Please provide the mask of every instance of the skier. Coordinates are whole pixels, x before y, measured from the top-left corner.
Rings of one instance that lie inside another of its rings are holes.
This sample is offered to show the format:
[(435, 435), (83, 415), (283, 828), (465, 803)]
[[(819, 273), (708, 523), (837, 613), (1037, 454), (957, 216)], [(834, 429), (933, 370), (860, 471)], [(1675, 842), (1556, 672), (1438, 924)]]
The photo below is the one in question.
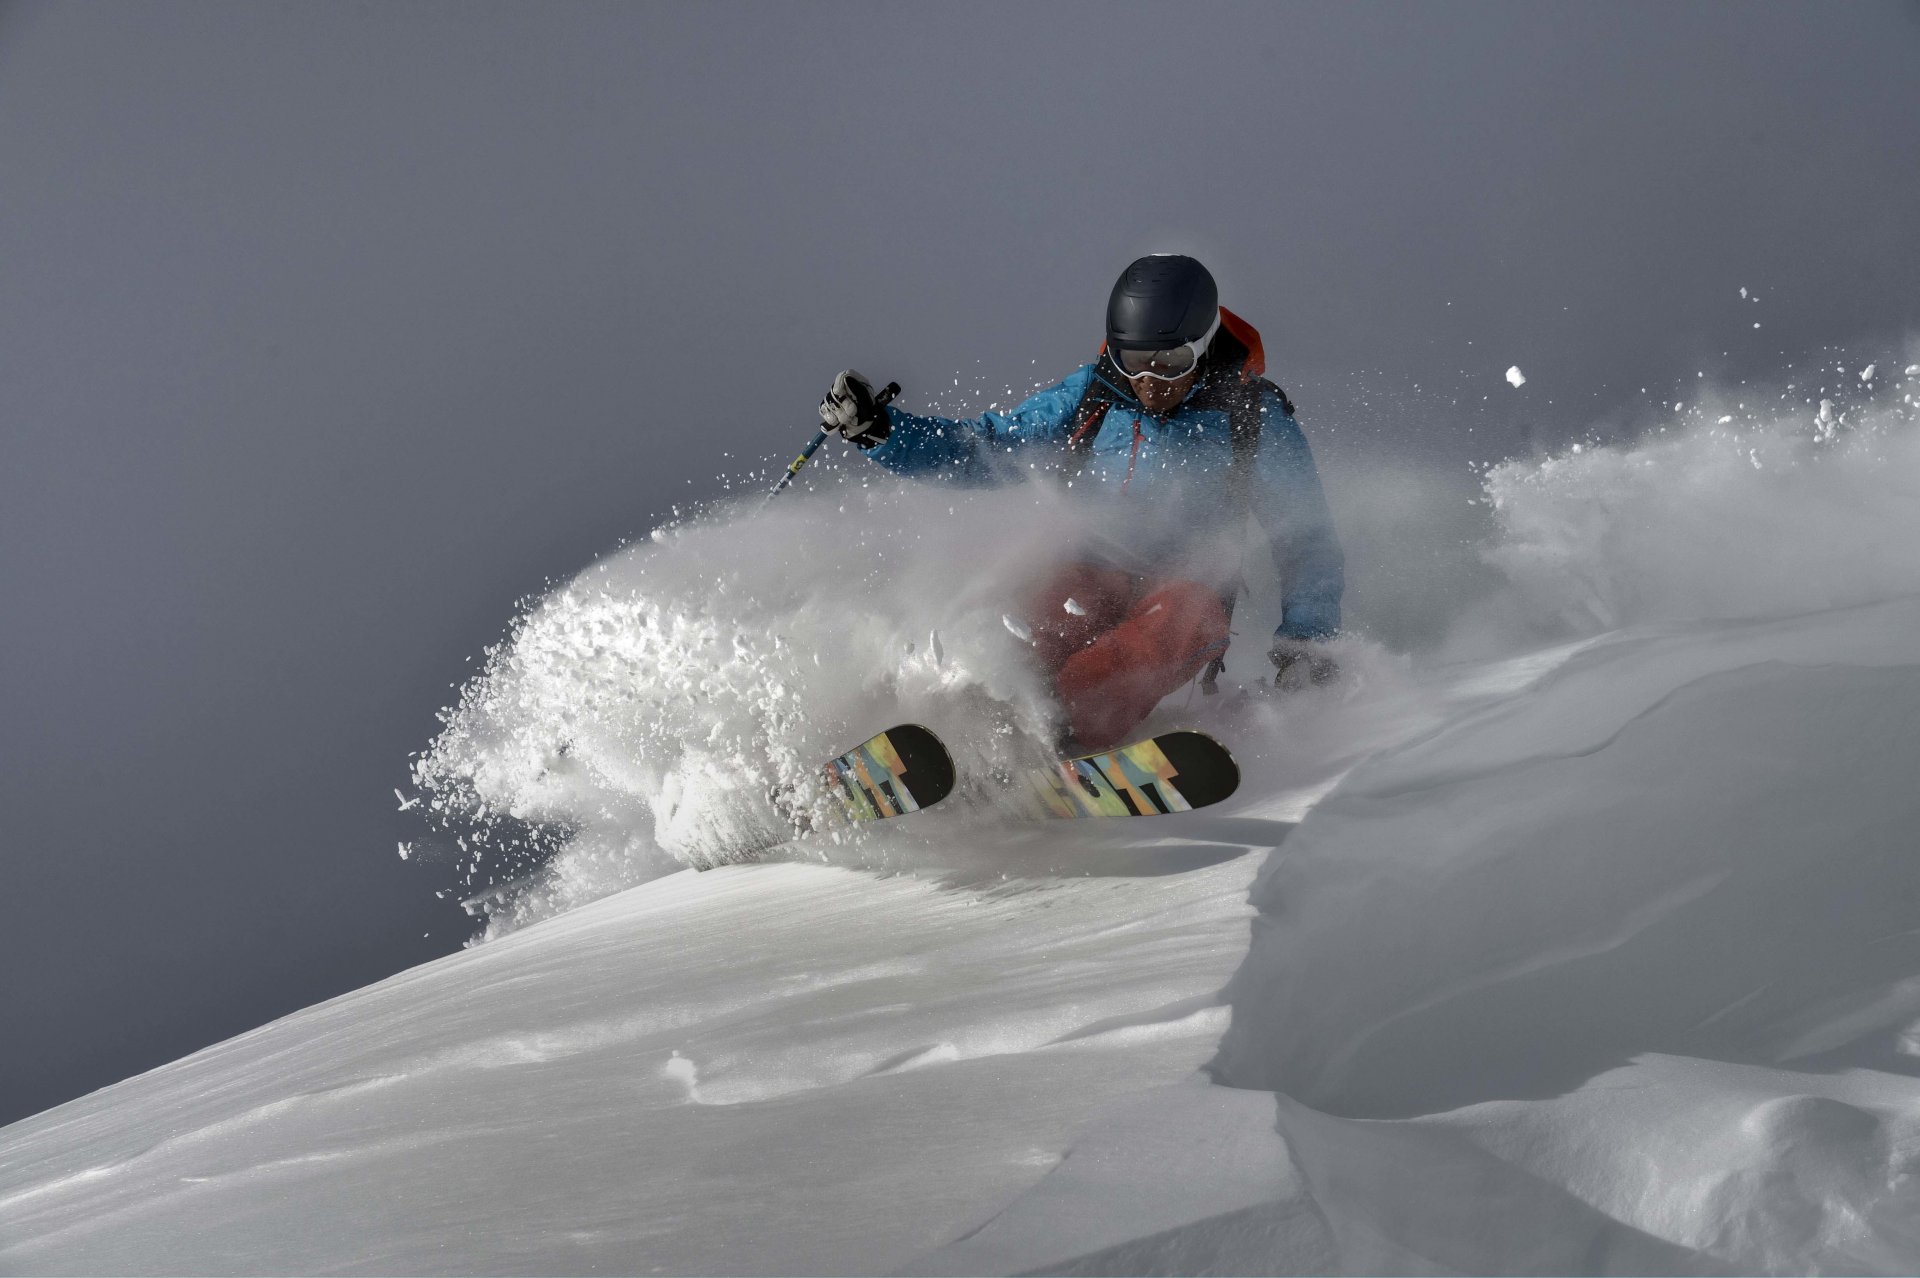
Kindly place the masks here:
[(1226, 648), (1232, 604), (1241, 586), (1240, 536), (1249, 512), (1269, 537), (1281, 576), (1283, 618), (1267, 653), (1282, 688), (1329, 682), (1338, 669), (1325, 644), (1339, 629), (1344, 564), (1314, 464), (1285, 392), (1266, 379), (1259, 333), (1219, 303), (1216, 281), (1199, 261), (1183, 255), (1152, 255), (1129, 264), (1111, 291), (1100, 357), (1010, 410), (961, 421), (911, 414), (877, 401), (872, 384), (851, 368), (837, 376), (819, 408), (821, 423), (894, 472), (986, 484), (1041, 461), (1061, 471), (1076, 490), (1120, 498), (1104, 504), (1108, 534), (1049, 569), (1024, 595), (1023, 618), (1039, 667), (1053, 678), (1071, 750), (1100, 751), (1120, 742), (1162, 699), (1199, 673), (1210, 692)]

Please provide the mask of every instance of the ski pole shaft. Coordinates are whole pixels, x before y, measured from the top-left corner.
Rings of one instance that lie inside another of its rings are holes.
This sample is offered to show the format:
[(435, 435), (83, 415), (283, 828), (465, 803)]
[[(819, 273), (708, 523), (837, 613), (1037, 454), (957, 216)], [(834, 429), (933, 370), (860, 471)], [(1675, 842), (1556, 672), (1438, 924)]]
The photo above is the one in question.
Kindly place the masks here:
[[(824, 443), (831, 432), (822, 427), (803, 450), (790, 465), (768, 495), (769, 502), (789, 486), (792, 481)], [(897, 382), (890, 382), (875, 395), (875, 406), (884, 407), (901, 390)]]
[(823, 428), (818, 431), (807, 445), (786, 470), (769, 494), (769, 501), (785, 489), (804, 466), (825, 442), (831, 432)]

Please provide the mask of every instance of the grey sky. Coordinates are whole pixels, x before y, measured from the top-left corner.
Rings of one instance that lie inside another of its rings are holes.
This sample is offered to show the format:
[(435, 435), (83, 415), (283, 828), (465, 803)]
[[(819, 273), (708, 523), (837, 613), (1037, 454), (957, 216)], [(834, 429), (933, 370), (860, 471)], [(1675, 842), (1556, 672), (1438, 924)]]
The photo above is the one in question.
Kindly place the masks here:
[[(1522, 364), (1536, 424), (1564, 436), (1694, 368), (1764, 376), (1807, 347), (1919, 329), (1920, 25), (1914, 5), (440, 5), (69, 4), (0, 6), (0, 845), (11, 907), (0, 940), (0, 1122), (16, 1118), (458, 945), (466, 920), (431, 894), (452, 876), (396, 859), (392, 792), (478, 649), (501, 633), (514, 602), (754, 461), (782, 462), (804, 435), (825, 380), (846, 363), (905, 385), (904, 404), (974, 410), (1087, 359), (1111, 278), (1137, 252), (1185, 248), (1213, 265), (1227, 303), (1257, 324), (1315, 442), (1489, 457), (1519, 445), (1511, 411), (1461, 408)], [(1356, 412), (1359, 380), (1398, 387), (1393, 414)]]

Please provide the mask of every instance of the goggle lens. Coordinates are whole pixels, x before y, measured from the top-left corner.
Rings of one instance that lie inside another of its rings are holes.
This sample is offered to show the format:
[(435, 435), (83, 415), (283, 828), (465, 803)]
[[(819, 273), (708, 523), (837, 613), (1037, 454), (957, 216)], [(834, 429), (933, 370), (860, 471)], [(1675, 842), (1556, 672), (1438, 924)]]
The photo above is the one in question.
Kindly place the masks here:
[(1121, 370), (1129, 376), (1149, 375), (1167, 379), (1177, 379), (1192, 371), (1198, 363), (1198, 354), (1190, 343), (1175, 348), (1163, 350), (1123, 350), (1116, 352), (1115, 358)]
[(1173, 348), (1149, 350), (1118, 350), (1113, 352), (1115, 363), (1128, 378), (1144, 376), (1169, 381), (1177, 380), (1194, 371), (1211, 342), (1220, 325), (1218, 312), (1204, 334), (1196, 340)]

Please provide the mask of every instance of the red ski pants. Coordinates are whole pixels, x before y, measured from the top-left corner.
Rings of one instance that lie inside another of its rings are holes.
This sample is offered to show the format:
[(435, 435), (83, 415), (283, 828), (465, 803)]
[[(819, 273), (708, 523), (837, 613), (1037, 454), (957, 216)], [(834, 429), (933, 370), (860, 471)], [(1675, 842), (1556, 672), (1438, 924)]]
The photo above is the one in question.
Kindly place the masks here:
[(1227, 647), (1229, 621), (1218, 590), (1190, 580), (1143, 580), (1118, 569), (1078, 563), (1063, 567), (1028, 596), (1025, 611), (1039, 666), (1054, 677), (1057, 694), (1076, 741), (1091, 751), (1117, 744), (1166, 696), (1180, 687)]

